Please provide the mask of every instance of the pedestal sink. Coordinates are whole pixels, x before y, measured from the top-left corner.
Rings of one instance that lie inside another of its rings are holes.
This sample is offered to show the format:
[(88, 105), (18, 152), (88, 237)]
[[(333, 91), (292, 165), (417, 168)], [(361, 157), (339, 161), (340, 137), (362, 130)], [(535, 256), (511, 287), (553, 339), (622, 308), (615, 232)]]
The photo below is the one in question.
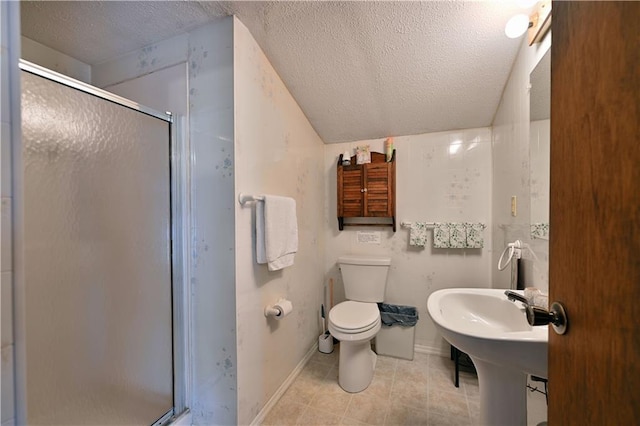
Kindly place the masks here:
[(523, 306), (520, 302), (510, 302), (504, 294), (504, 290), (492, 289), (455, 288), (436, 291), (428, 298), (428, 311), (438, 330), (447, 341), (470, 356), (478, 374), (480, 390), (481, 415), (480, 422), (484, 425), (527, 425), (526, 400), (526, 386), (527, 374), (547, 378), (547, 360), (548, 326), (533, 327), (528, 324)]

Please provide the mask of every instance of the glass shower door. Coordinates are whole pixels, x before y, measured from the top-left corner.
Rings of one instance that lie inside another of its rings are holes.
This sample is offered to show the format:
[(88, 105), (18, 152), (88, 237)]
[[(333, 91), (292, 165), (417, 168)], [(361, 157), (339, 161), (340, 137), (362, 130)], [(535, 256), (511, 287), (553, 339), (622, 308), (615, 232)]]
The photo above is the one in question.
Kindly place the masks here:
[(26, 386), (27, 424), (101, 425), (116, 424), (152, 424), (173, 409), (171, 225), (170, 162), (170, 123), (37, 75), (22, 71), (22, 121), (24, 176), (24, 219)]

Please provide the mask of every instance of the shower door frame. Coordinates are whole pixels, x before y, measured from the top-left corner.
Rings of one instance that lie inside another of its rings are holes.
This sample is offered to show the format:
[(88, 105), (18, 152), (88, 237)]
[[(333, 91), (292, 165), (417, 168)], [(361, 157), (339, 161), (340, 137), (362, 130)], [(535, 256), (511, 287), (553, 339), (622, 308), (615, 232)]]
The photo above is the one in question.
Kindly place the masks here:
[[(170, 162), (169, 167), (170, 184), (171, 260), (172, 318), (173, 408), (156, 421), (154, 425), (162, 425), (190, 413), (186, 402), (190, 400), (191, 390), (191, 382), (187, 373), (190, 369), (190, 334), (188, 329), (190, 312), (190, 296), (184, 285), (189, 279), (188, 260), (189, 239), (186, 230), (190, 230), (189, 209), (190, 204), (189, 187), (188, 138), (185, 133), (186, 127), (185, 118), (175, 116), (170, 112), (160, 112), (125, 98), (27, 61), (21, 58), (18, 65), (21, 70), (167, 122), (169, 127)], [(18, 423), (25, 423), (27, 418), (26, 395), (26, 348), (25, 339), (26, 327), (24, 283), (24, 262), (22, 250), (24, 243), (23, 219), (24, 215), (24, 182), (21, 174), (23, 170), (22, 146), (20, 137), (20, 143), (14, 146), (14, 181), (15, 185), (14, 230), (13, 234), (15, 271), (14, 284), (16, 290), (15, 299), (15, 371), (16, 419)], [(21, 117), (16, 121), (21, 124)]]

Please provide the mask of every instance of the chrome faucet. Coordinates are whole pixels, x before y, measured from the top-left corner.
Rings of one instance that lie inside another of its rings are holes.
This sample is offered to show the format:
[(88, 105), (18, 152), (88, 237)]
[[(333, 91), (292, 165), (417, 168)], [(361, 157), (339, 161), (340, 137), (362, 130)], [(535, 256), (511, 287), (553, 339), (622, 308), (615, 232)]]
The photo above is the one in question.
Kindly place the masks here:
[(529, 303), (527, 299), (522, 295), (514, 291), (510, 290), (507, 290), (503, 293), (507, 296), (508, 300), (514, 301), (519, 301), (526, 305), (527, 306), (529, 306)]

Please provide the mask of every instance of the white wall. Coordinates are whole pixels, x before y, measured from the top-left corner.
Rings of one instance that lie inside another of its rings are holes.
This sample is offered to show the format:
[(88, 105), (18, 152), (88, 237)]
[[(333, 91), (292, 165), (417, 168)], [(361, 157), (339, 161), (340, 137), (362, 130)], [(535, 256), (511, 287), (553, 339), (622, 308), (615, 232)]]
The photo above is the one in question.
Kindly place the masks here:
[(86, 83), (91, 83), (91, 66), (85, 63), (55, 50), (35, 41), (25, 37), (21, 37), (21, 58), (49, 69)]
[(547, 119), (530, 122), (530, 175), (531, 223), (549, 223), (550, 191), (550, 119)]
[[(296, 199), (299, 236), (299, 247), (293, 266), (274, 272), (268, 272), (266, 265), (257, 265), (255, 258), (255, 207), (252, 202), (243, 207), (236, 203), (236, 267), (238, 379), (238, 424), (249, 424), (317, 340), (319, 334), (318, 315), (322, 298), (324, 273), (323, 214), (324, 190), (323, 143), (245, 26), (235, 18), (234, 25), (235, 150), (235, 171), (236, 193), (282, 195)], [(286, 297), (293, 302), (294, 310), (288, 317), (278, 320), (265, 318), (263, 311), (265, 306), (276, 301), (280, 297)]]
[[(525, 286), (537, 286), (543, 291), (548, 291), (548, 241), (538, 239), (532, 240), (530, 236), (530, 220), (529, 103), (529, 75), (551, 44), (550, 32), (541, 43), (529, 47), (525, 38), (512, 69), (510, 77), (505, 87), (493, 124), (493, 260), (492, 264), (496, 266), (500, 255), (507, 243), (519, 239), (526, 243), (532, 250), (523, 250), (523, 266), (525, 270)], [(495, 288), (508, 288), (510, 284), (509, 267), (500, 272), (493, 266), (493, 282)], [(511, 216), (511, 198), (514, 194), (517, 198), (518, 212), (516, 217)]]
[(188, 116), (188, 87), (187, 83), (188, 73), (188, 67), (185, 61), (178, 64), (140, 76), (136, 78), (120, 83), (103, 87), (103, 89), (139, 103), (160, 112), (170, 111), (174, 116)]
[(235, 299), (235, 225), (234, 208), (235, 202), (234, 185), (233, 72), (233, 19), (229, 17), (210, 25), (195, 30), (189, 34), (189, 121), (192, 164), (192, 270), (191, 277), (194, 369), (193, 374), (194, 403), (192, 407), (196, 424), (234, 424), (237, 417), (237, 381)]
[[(325, 145), (325, 264), (327, 279), (333, 278), (336, 285), (336, 303), (344, 299), (343, 287), (339, 271), (335, 263), (338, 256), (345, 254), (371, 254), (389, 256), (392, 260), (385, 299), (388, 303), (416, 306), (420, 317), (416, 330), (416, 343), (431, 351), (448, 354), (448, 346), (436, 330), (427, 312), (427, 298), (435, 290), (452, 287), (491, 287), (491, 130), (487, 128), (396, 137), (397, 211), (398, 228), (395, 234), (389, 228), (347, 227), (339, 232), (336, 217), (336, 165), (339, 154), (348, 149), (352, 155), (357, 145), (369, 144), (372, 151), (383, 152), (384, 139)], [(435, 249), (431, 248), (432, 236), (430, 231), (427, 248), (419, 249), (408, 246), (409, 230), (398, 225), (403, 221), (452, 222), (482, 222), (486, 224), (485, 249)], [(381, 232), (381, 245), (357, 243), (357, 230)], [(455, 145), (460, 147), (453, 153)]]

